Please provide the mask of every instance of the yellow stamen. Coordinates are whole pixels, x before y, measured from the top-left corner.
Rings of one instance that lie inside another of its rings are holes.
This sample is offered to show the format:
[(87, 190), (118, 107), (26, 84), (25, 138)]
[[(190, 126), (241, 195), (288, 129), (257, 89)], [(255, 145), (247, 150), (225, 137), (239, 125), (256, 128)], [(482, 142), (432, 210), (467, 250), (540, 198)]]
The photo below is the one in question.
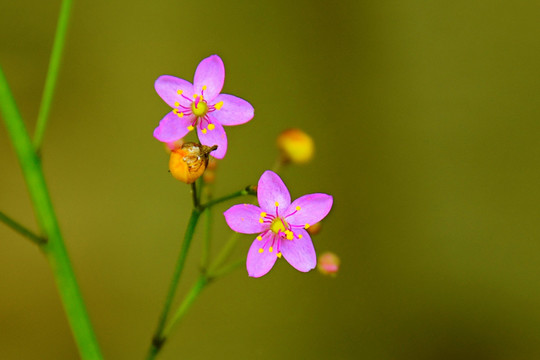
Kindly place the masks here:
[(174, 105), (175, 107), (179, 107), (180, 106), (179, 102), (175, 102)]
[(260, 217), (259, 221), (261, 224), (265, 221), (261, 218)]
[(308, 229), (310, 226), (310, 224), (306, 223), (304, 227), (306, 229)]
[(206, 90), (207, 88), (207, 87), (205, 84), (203, 87), (202, 85), (202, 90)]
[(279, 204), (276, 200), (275, 205), (277, 207), (279, 207)]
[(191, 125), (187, 127), (188, 131), (190, 131), (194, 130), (194, 127)]
[(183, 90), (177, 90), (177, 94), (180, 95), (184, 94), (183, 93)]
[(293, 232), (292, 232), (288, 230), (286, 232), (286, 238), (289, 240), (293, 240), (294, 236)]
[(280, 252), (278, 252), (277, 257), (280, 258), (282, 257), (282, 253)]
[(197, 99), (198, 95), (196, 94), (194, 94), (193, 97), (195, 99)]
[(257, 236), (257, 238), (255, 238), (259, 241), (262, 241), (262, 237), (261, 236)]
[(221, 101), (217, 103), (214, 105), (214, 107), (216, 110), (220, 110), (223, 105), (223, 101)]
[(215, 129), (215, 125), (213, 124), (209, 124), (208, 127), (209, 130), (211, 130)]
[(202, 131), (203, 134), (206, 134), (207, 133), (207, 129), (205, 128), (203, 128)]
[(263, 253), (264, 251), (263, 247), (262, 249), (261, 247), (258, 251), (259, 253)]
[(300, 233), (298, 236), (299, 239), (302, 239), (303, 237), (302, 233), (301, 235)]
[(173, 113), (176, 114), (178, 114), (179, 110), (178, 112), (178, 109), (173, 109)]
[(302, 209), (301, 208), (300, 206), (296, 206), (296, 208), (294, 208), (298, 211)]
[(176, 115), (181, 118), (185, 115), (183, 114), (185, 113), (181, 112)]
[(269, 247), (269, 252), (273, 252), (273, 247)]
[(260, 216), (263, 218), (267, 216), (267, 213), (265, 212), (261, 212)]

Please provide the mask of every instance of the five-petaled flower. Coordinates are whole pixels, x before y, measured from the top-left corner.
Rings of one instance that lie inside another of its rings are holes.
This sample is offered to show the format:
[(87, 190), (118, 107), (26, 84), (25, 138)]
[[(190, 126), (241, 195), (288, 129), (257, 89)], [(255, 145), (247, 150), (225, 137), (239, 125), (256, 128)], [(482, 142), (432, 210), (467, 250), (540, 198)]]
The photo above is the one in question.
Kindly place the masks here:
[(227, 224), (236, 232), (248, 234), (259, 234), (253, 242), (248, 252), (246, 265), (249, 276), (260, 277), (266, 274), (273, 266), (278, 258), (284, 257), (293, 267), (300, 271), (305, 272), (315, 268), (317, 262), (316, 255), (310, 236), (306, 230), (310, 225), (318, 222), (328, 214), (333, 204), (333, 199), (330, 195), (319, 193), (305, 195), (292, 202), (287, 188), (279, 176), (271, 171), (265, 171), (259, 180), (257, 191), (258, 202), (260, 207), (249, 204), (234, 205), (224, 213)]
[(223, 125), (230, 126), (244, 124), (254, 117), (254, 110), (250, 103), (233, 95), (221, 94), (225, 76), (224, 64), (218, 55), (213, 55), (200, 62), (195, 72), (193, 84), (185, 80), (168, 75), (160, 76), (155, 83), (155, 88), (158, 94), (173, 110), (162, 119), (159, 125), (154, 131), (154, 137), (162, 142), (169, 143), (182, 138), (190, 131), (196, 129), (201, 144), (208, 146), (218, 145), (217, 149), (210, 154), (216, 158), (221, 159), (225, 156), (227, 149), (227, 140)]

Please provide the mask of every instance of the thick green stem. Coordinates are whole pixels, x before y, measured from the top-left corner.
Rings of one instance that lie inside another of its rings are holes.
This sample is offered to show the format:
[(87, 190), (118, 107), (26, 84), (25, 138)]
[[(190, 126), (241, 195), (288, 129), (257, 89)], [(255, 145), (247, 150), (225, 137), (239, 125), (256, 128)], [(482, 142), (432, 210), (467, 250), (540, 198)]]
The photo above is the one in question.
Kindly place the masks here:
[(201, 213), (198, 209), (193, 209), (191, 215), (185, 234), (183, 243), (179, 255), (174, 273), (171, 281), (162, 312), (159, 319), (158, 325), (154, 333), (151, 345), (146, 359), (153, 359), (163, 344), (164, 340), (163, 336), (163, 331), (176, 291), (180, 279), (187, 255), (196, 226)]
[(5, 214), (0, 211), (0, 221), (4, 222), (8, 226), (23, 236), (27, 238), (39, 246), (43, 245), (47, 243), (46, 239), (35, 234), (31, 231)]
[(60, 66), (61, 59), (66, 37), (72, 2), (72, 0), (63, 0), (61, 6), (53, 47), (50, 57), (48, 70), (43, 92), (38, 115), (36, 127), (34, 134), (34, 147), (37, 153), (39, 153), (43, 139), (54, 94)]
[(43, 233), (47, 238), (49, 242), (41, 247), (51, 266), (64, 308), (76, 341), (82, 359), (102, 359), (98, 345), (88, 317), (85, 308), (78, 286), (62, 237), (43, 174), (40, 160), (37, 156), (2, 69), (0, 67), (0, 110), (10, 137), (18, 157), (29, 192), (38, 223)]

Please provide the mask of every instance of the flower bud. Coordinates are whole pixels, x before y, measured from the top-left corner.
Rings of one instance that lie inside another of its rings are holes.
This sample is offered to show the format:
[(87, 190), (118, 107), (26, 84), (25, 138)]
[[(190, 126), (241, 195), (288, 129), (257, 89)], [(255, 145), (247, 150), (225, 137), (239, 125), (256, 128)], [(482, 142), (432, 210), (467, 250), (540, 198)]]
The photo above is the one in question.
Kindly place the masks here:
[(312, 138), (301, 130), (299, 129), (293, 128), (284, 131), (277, 137), (277, 145), (281, 152), (282, 157), (285, 162), (290, 162), (300, 164), (309, 162), (312, 158), (314, 153), (314, 143)]
[(319, 222), (317, 223), (316, 223), (307, 228), (306, 230), (310, 235), (314, 235), (318, 234), (321, 230), (321, 226), (322, 227), (320, 222)]
[(336, 276), (339, 269), (340, 264), (340, 260), (338, 256), (331, 252), (325, 252), (319, 256), (317, 264), (317, 268), (321, 273), (325, 275)]
[(177, 179), (188, 184), (192, 183), (203, 174), (207, 166), (210, 152), (215, 150), (218, 147), (215, 145), (211, 147), (190, 142), (182, 145), (182, 147), (171, 151), (169, 166), (171, 174)]

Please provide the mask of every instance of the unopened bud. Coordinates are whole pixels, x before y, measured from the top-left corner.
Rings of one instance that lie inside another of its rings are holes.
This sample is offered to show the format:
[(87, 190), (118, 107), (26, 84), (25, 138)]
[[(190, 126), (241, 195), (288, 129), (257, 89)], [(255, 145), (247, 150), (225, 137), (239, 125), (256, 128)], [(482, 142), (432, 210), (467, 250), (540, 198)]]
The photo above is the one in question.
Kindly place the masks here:
[(188, 184), (192, 183), (203, 174), (207, 166), (210, 152), (217, 149), (217, 145), (210, 147), (190, 142), (182, 145), (182, 147), (177, 149), (172, 150), (170, 157), (169, 168), (172, 175), (177, 179)]
[(326, 252), (321, 254), (318, 259), (317, 268), (321, 273), (325, 275), (336, 276), (339, 269), (340, 264), (340, 260), (338, 256), (331, 252)]
[(318, 234), (321, 230), (321, 226), (322, 227), (320, 222), (319, 222), (317, 223), (316, 223), (307, 228), (306, 230), (310, 235), (314, 235)]
[(277, 137), (277, 145), (281, 152), (284, 161), (300, 164), (309, 162), (312, 158), (314, 153), (314, 143), (312, 138), (301, 130), (299, 129), (293, 128), (284, 131)]

